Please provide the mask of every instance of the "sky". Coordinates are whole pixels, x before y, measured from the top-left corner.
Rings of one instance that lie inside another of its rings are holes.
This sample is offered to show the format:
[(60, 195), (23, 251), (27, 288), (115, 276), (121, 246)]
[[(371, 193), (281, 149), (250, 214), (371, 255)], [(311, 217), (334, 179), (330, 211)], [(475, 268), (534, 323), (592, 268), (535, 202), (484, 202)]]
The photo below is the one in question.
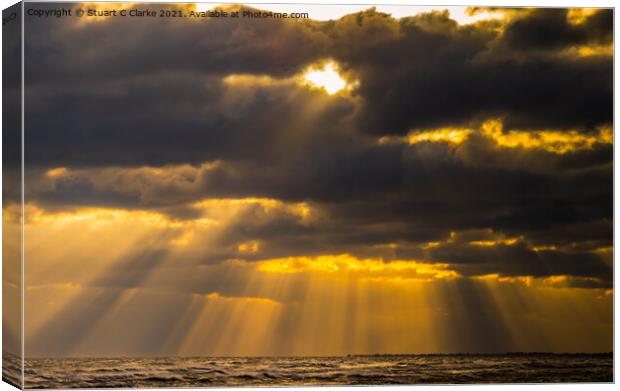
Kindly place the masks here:
[[(25, 71), (25, 356), (306, 355), (537, 351), (570, 352), (612, 351), (613, 248), (612, 11), (567, 9), (359, 8), (341, 12), (334, 6), (295, 7), (290, 12), (308, 12), (311, 19), (26, 18)], [(17, 229), (19, 222), (19, 195), (5, 190), (4, 229)], [(184, 13), (197, 7), (183, 5)]]

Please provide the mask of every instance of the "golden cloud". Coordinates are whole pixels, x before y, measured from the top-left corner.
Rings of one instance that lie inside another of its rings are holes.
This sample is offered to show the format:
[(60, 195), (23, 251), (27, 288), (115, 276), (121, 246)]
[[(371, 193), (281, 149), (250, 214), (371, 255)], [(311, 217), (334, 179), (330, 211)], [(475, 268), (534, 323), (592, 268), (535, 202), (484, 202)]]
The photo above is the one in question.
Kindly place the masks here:
[(436, 264), (424, 263), (411, 260), (396, 260), (388, 262), (378, 258), (360, 259), (348, 254), (340, 254), (336, 255), (325, 255), (313, 257), (290, 257), (265, 260), (258, 263), (257, 270), (264, 272), (288, 274), (297, 273), (338, 273), (358, 275), (365, 277), (394, 277), (420, 280), (453, 279), (461, 277), (458, 273), (449, 269), (449, 265), (441, 263)]
[(593, 133), (586, 133), (575, 130), (514, 130), (504, 131), (502, 119), (492, 119), (484, 122), (479, 129), (469, 128), (445, 128), (421, 131), (412, 131), (406, 136), (385, 136), (378, 139), (379, 144), (398, 143), (406, 143), (412, 145), (425, 142), (438, 143), (444, 143), (452, 145), (459, 145), (468, 141), (472, 135), (482, 137), (494, 143), (496, 147), (503, 148), (537, 149), (556, 154), (560, 154), (593, 149), (596, 144), (613, 144), (613, 131), (611, 126), (603, 126)]

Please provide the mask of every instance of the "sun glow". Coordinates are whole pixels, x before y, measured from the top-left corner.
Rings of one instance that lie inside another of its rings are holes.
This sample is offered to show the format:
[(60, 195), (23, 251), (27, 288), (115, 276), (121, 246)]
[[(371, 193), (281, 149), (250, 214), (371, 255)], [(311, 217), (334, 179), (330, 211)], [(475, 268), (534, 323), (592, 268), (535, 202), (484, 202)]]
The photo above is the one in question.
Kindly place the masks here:
[(329, 62), (319, 69), (312, 68), (305, 73), (304, 78), (309, 84), (317, 88), (321, 88), (331, 95), (340, 91), (347, 87), (347, 83), (340, 75), (337, 70), (337, 66), (333, 62)]

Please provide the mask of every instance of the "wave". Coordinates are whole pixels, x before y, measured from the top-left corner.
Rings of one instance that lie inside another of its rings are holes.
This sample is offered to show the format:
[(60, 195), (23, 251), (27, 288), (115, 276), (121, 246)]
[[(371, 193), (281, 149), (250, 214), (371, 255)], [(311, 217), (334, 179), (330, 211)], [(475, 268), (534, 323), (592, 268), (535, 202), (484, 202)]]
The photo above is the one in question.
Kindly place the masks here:
[[(127, 358), (109, 359), (51, 358), (29, 359), (25, 361), (25, 387), (31, 388), (191, 387), (349, 385), (430, 384), (523, 383), (592, 382), (613, 382), (613, 356), (609, 354), (513, 354), (499, 355), (382, 355), (321, 358), (287, 357), (255, 358), (182, 358), (178, 357), (158, 358)], [(5, 371), (18, 367), (5, 365)]]

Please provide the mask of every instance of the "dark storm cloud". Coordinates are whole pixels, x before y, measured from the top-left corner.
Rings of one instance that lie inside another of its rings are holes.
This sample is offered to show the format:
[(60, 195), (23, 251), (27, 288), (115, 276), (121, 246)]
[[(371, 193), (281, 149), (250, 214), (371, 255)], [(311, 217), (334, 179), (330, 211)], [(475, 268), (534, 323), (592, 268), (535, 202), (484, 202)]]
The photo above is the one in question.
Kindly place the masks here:
[[(35, 17), (27, 17), (26, 50), (37, 56), (27, 56), (25, 65), (29, 84), (34, 85), (52, 83), (87, 83), (91, 85), (116, 79), (129, 79), (139, 75), (154, 75), (166, 73), (191, 72), (195, 74), (213, 74), (246, 73), (284, 76), (293, 74), (310, 62), (325, 55), (325, 36), (315, 33), (314, 23), (283, 23), (278, 20), (244, 19), (242, 23), (231, 18), (222, 18), (215, 21), (200, 19), (195, 20), (167, 18), (110, 18), (89, 23), (79, 19), (72, 20), (50, 18), (44, 21)], [(161, 8), (153, 4), (153, 9)], [(167, 10), (173, 5), (165, 5)]]
[[(339, 27), (347, 32), (353, 29), (355, 38), (378, 23), (377, 18), (396, 27), (383, 33), (383, 39), (362, 40), (356, 45), (334, 39), (339, 50), (335, 56), (358, 72), (360, 83), (359, 93), (364, 99), (364, 108), (360, 116), (360, 126), (369, 131), (377, 133), (404, 133), (413, 128), (429, 128), (460, 124), (482, 117), (503, 116), (509, 127), (539, 128), (544, 127), (558, 128), (587, 127), (610, 122), (612, 117), (612, 63), (610, 58), (567, 58), (554, 51), (541, 52), (535, 47), (528, 47), (531, 51), (522, 52), (522, 47), (511, 42), (521, 38), (518, 32), (512, 32), (510, 23), (505, 34), (499, 36), (483, 24), (458, 28), (441, 13), (405, 18), (398, 22), (377, 13), (369, 12), (361, 15), (344, 17), (334, 27), (334, 35), (339, 34)], [(566, 15), (551, 11), (550, 19), (566, 18)], [(538, 12), (518, 19), (524, 23), (537, 16)], [(586, 36), (581, 43), (598, 43), (598, 37), (590, 39)], [(565, 26), (568, 32), (584, 28)], [(599, 11), (606, 16), (611, 16), (611, 11)], [(599, 18), (598, 13), (589, 18)], [(515, 50), (519, 51), (519, 56), (515, 57)]]
[[(600, 10), (578, 25), (568, 23), (565, 11), (543, 9), (508, 17), (508, 21), (459, 26), (443, 12), (398, 19), (370, 10), (328, 22), (267, 20), (153, 21), (116, 19), (74, 26), (65, 19), (27, 20), (26, 113), (27, 199), (49, 210), (87, 205), (156, 210), (180, 220), (195, 218), (200, 214), (190, 203), (206, 198), (268, 197), (290, 202), (309, 202), (322, 216), (308, 224), (286, 214), (261, 218), (251, 209), (234, 222), (208, 252), (196, 255), (196, 262), (213, 263), (237, 257), (234, 244), (247, 240), (262, 240), (264, 252), (246, 258), (349, 252), (361, 256), (403, 257), (455, 264), (463, 274), (547, 275), (566, 274), (610, 280), (609, 269), (592, 251), (612, 245), (612, 146), (604, 143), (559, 155), (539, 149), (501, 148), (476, 134), (458, 148), (438, 143), (378, 144), (378, 136), (446, 126), (477, 126), (481, 121), (502, 116), (506, 128), (541, 129), (575, 129), (582, 134), (593, 134), (595, 127), (612, 122), (612, 58), (607, 56), (579, 57), (566, 51), (575, 46), (610, 44), (612, 11)], [(323, 92), (300, 87), (292, 78), (312, 63), (327, 58), (336, 59), (347, 79), (360, 81), (349, 96), (326, 96)], [(446, 241), (451, 232), (485, 228), (510, 236), (524, 236), (530, 245), (479, 248), (453, 243), (430, 251), (420, 249), (425, 242)], [(553, 253), (535, 253), (530, 246), (552, 244), (563, 248)], [(378, 252), (377, 246), (393, 242), (403, 245), (395, 254)], [(68, 167), (69, 174), (50, 179), (44, 172), (53, 167)], [(164, 175), (140, 171), (143, 166), (160, 166)], [(230, 74), (250, 75), (243, 81), (225, 81)], [(504, 34), (496, 31), (503, 22)]]
[[(342, 123), (353, 110), (353, 104), (349, 100), (336, 98), (327, 103), (320, 92), (297, 88), (290, 82), (237, 91), (216, 78), (182, 75), (161, 76), (154, 80), (143, 77), (131, 81), (111, 82), (104, 86), (67, 87), (60, 90), (44, 90), (29, 99), (32, 117), (29, 122), (27, 139), (30, 163), (38, 166), (53, 165), (57, 166), (120, 165), (132, 166), (183, 163), (200, 163), (221, 158), (260, 161), (276, 158), (284, 146), (297, 151), (306, 143), (315, 143), (328, 140), (335, 146), (347, 142), (351, 135), (350, 125), (341, 130)], [(297, 128), (295, 137), (291, 137), (291, 125)], [(72, 107), (69, 114), (62, 116), (67, 107)], [(56, 144), (60, 148), (49, 148)]]
[(542, 8), (535, 10), (526, 17), (516, 19), (507, 26), (503, 40), (506, 45), (512, 48), (527, 51), (537, 49), (560, 49), (576, 45), (599, 44), (610, 44), (613, 39), (613, 12), (598, 12), (587, 18), (583, 23), (573, 24), (569, 22), (568, 9), (548, 9)]
[[(386, 147), (386, 156), (402, 156), (392, 164), (382, 164), (376, 152), (361, 154), (349, 162), (340, 155), (325, 158), (327, 167), (345, 172), (347, 164), (359, 170), (371, 161), (376, 164), (363, 181), (330, 181), (329, 169), (317, 172), (323, 165), (308, 166), (292, 175), (277, 176), (282, 170), (235, 168), (222, 165), (187, 175), (187, 182), (175, 183), (178, 174), (168, 176), (173, 184), (156, 182), (140, 173), (127, 174), (124, 180), (104, 178), (115, 171), (85, 171), (59, 179), (54, 190), (38, 195), (38, 201), (48, 209), (80, 205), (86, 200), (93, 205), (159, 210), (177, 219), (199, 218), (201, 211), (185, 204), (200, 197), (237, 198), (246, 196), (278, 198), (290, 202), (300, 202), (309, 197), (316, 216), (308, 221), (282, 210), (268, 212), (258, 205), (240, 211), (207, 249), (183, 257), (185, 263), (211, 264), (241, 257), (248, 260), (293, 256), (350, 253), (361, 258), (410, 259), (451, 264), (464, 275), (490, 274), (546, 276), (564, 274), (601, 279), (604, 286), (609, 285), (610, 267), (595, 251), (612, 245), (610, 169), (581, 169), (577, 173), (531, 172), (522, 168), (480, 167), (468, 157), (467, 147), (454, 154), (445, 146), (433, 144), (419, 144), (394, 153), (394, 147)], [(511, 237), (524, 236), (524, 242), (514, 245), (479, 247), (469, 245), (468, 241), (497, 240), (489, 231)], [(239, 254), (236, 244), (251, 240), (261, 241), (261, 251), (255, 254)], [(555, 246), (558, 250), (541, 252), (533, 251), (536, 246)], [(440, 247), (425, 250), (424, 245), (429, 242), (446, 243)], [(386, 243), (398, 243), (397, 250), (385, 250)], [(459, 241), (450, 241), (450, 233), (459, 232)], [(476, 234), (463, 237), (463, 232), (478, 230)], [(92, 182), (103, 177), (105, 186)]]
[[(509, 127), (587, 128), (611, 122), (612, 64), (610, 56), (584, 58), (559, 55), (558, 50), (573, 45), (609, 43), (611, 10), (601, 10), (579, 25), (568, 24), (565, 11), (539, 10), (510, 20), (503, 35), (484, 23), (460, 27), (444, 13), (431, 13), (398, 20), (372, 10), (344, 17), (338, 21), (226, 20), (192, 22), (173, 20), (131, 20), (114, 18), (101, 22), (74, 25), (64, 19), (44, 20), (27, 18), (26, 73), (27, 88), (28, 150), (32, 165), (133, 165), (207, 161), (216, 149), (220, 158), (234, 155), (240, 145), (229, 148), (230, 139), (245, 140), (255, 149), (270, 148), (272, 127), (287, 129), (299, 122), (285, 111), (312, 104), (300, 96), (283, 110), (276, 102), (282, 102), (280, 93), (266, 90), (250, 99), (252, 104), (236, 118), (250, 118), (257, 127), (223, 117), (214, 102), (223, 94), (218, 81), (228, 74), (265, 74), (278, 78), (293, 76), (318, 59), (331, 57), (339, 61), (349, 77), (360, 80), (355, 95), (361, 98), (361, 109), (355, 113), (353, 126), (374, 134), (404, 133), (411, 129), (463, 124), (493, 116), (503, 116)], [(314, 114), (331, 124), (351, 114), (347, 109), (337, 113), (328, 111)], [(544, 28), (545, 35), (536, 41), (537, 29)]]
[(455, 269), (466, 275), (481, 275), (497, 273), (507, 276), (519, 276), (528, 275), (537, 277), (555, 275), (567, 275), (598, 278), (604, 280), (607, 287), (611, 287), (609, 276), (611, 272), (611, 267), (605, 264), (601, 258), (595, 254), (588, 252), (541, 251), (535, 252), (523, 244), (510, 245), (500, 244), (488, 247), (462, 244), (457, 243), (443, 246), (431, 252), (431, 258), (439, 262), (452, 263)]
[[(163, 176), (138, 169), (125, 171), (119, 169), (79, 170), (58, 178), (42, 192), (32, 194), (40, 204), (49, 209), (88, 204), (102, 206), (154, 209), (181, 219), (199, 217), (199, 211), (184, 204), (207, 197), (220, 198), (267, 197), (292, 202), (311, 200), (322, 218), (309, 225), (302, 224), (296, 216), (278, 214), (260, 219), (256, 209), (247, 210), (221, 237), (220, 249), (210, 248), (208, 254), (201, 254), (203, 262), (212, 263), (235, 257), (234, 244), (248, 240), (260, 240), (266, 242), (265, 253), (250, 258), (311, 254), (353, 252), (362, 256), (375, 253), (371, 247), (391, 242), (420, 245), (426, 242), (443, 241), (451, 231), (492, 228), (512, 236), (525, 235), (533, 245), (584, 243), (582, 251), (611, 246), (612, 195), (609, 165), (580, 165), (574, 172), (556, 164), (563, 159), (552, 153), (521, 152), (521, 162), (504, 149), (476, 156), (479, 147), (473, 141), (455, 151), (444, 144), (423, 143), (405, 147), (396, 145), (369, 146), (354, 153), (322, 148), (318, 157), (309, 151), (295, 159), (286, 159), (273, 166), (255, 166), (229, 162), (201, 168), (172, 168)], [(400, 253), (402, 258), (420, 258), (420, 251)], [(495, 265), (499, 270), (510, 272), (514, 266), (502, 267)], [(535, 157), (537, 165), (526, 165)], [(31, 188), (45, 188), (33, 184)]]

